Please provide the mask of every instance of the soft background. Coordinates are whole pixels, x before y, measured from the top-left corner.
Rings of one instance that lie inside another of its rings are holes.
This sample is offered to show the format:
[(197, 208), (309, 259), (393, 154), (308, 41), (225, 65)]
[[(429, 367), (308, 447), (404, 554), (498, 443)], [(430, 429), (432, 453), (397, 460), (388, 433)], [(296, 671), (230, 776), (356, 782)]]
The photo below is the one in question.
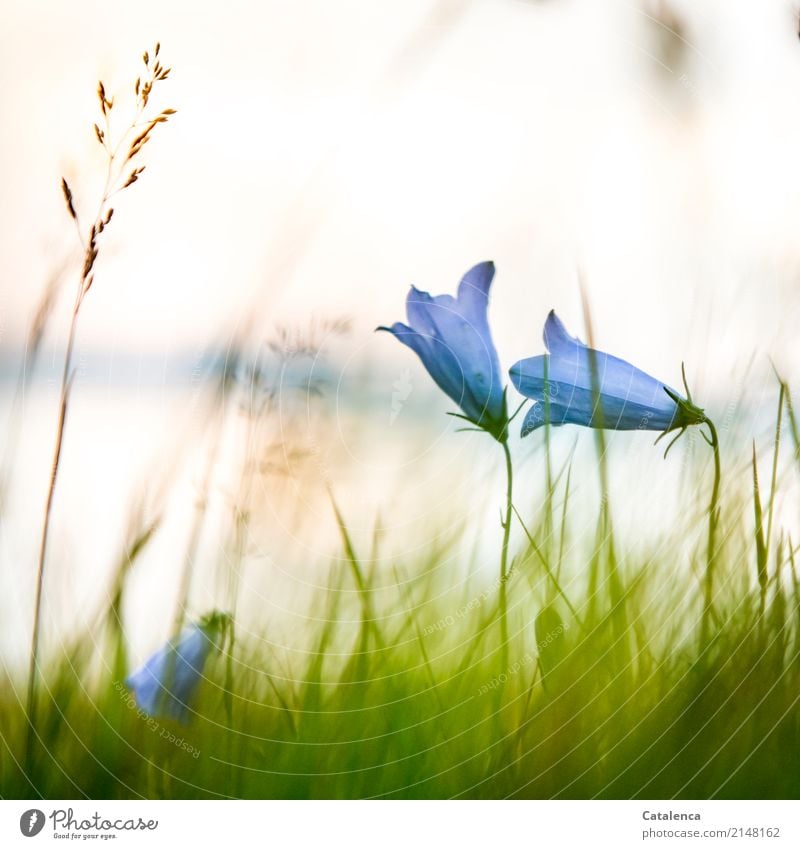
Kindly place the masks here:
[[(504, 367), (541, 349), (541, 325), (554, 306), (572, 331), (585, 337), (577, 271), (584, 275), (597, 343), (678, 387), (683, 359), (693, 391), (743, 459), (751, 438), (766, 439), (776, 403), (768, 358), (796, 387), (800, 200), (800, 46), (795, 5), (783, 2), (629, 3), (592, 0), (346, 2), (98, 3), (3, 2), (0, 38), (0, 341), (4, 430), (21, 426), (0, 541), (0, 647), (10, 668), (23, 659), (32, 613), (33, 568), (55, 424), (57, 382), (78, 258), (58, 182), (66, 175), (79, 206), (93, 207), (103, 164), (92, 130), (97, 78), (123, 103), (142, 51), (158, 38), (172, 73), (157, 97), (180, 112), (146, 148), (147, 173), (120, 201), (79, 327), (76, 382), (56, 498), (45, 619), (51, 637), (93, 610), (123, 539), (132, 502), (166, 501), (168, 518), (134, 578), (128, 629), (138, 652), (149, 651), (170, 628), (176, 565), (183, 554), (211, 421), (207, 365), (216, 354), (273, 343), (284, 351), (314, 337), (324, 352), (296, 365), (322, 379), (319, 396), (283, 386), (265, 433), (255, 498), (260, 526), (249, 542), (243, 592), (253, 616), (291, 650), (302, 643), (309, 587), (323, 586), (338, 543), (325, 484), (329, 483), (364, 550), (379, 524), (386, 586), (392, 562), (452, 534), (494, 574), (502, 484), (499, 452), (481, 435), (454, 435), (448, 409), (411, 353), (372, 328), (401, 318), (407, 285), (452, 293), (463, 270), (488, 257), (498, 265), (490, 317)], [(680, 516), (681, 493), (709, 486), (708, 478), (686, 478), (679, 451), (665, 463), (649, 435), (614, 434), (611, 443), (612, 494), (625, 516), (625, 545), (634, 548)], [(196, 613), (214, 604), (225, 526), (244, 422), (229, 422), (191, 602)], [(27, 328), (47, 278), (70, 261), (43, 358), (21, 406), (11, 407)], [(542, 477), (540, 437), (515, 445), (521, 503), (533, 507)], [(568, 428), (554, 435), (556, 454), (591, 450), (591, 436)], [(789, 483), (778, 506), (785, 527), (797, 513), (797, 486)], [(595, 478), (579, 483), (573, 510), (597, 495)], [(392, 394), (399, 379), (411, 392), (392, 422)], [(680, 451), (701, 453), (705, 446), (695, 436)], [(687, 545), (698, 543), (704, 529), (688, 528)], [(346, 333), (330, 330), (336, 319), (349, 319)]]

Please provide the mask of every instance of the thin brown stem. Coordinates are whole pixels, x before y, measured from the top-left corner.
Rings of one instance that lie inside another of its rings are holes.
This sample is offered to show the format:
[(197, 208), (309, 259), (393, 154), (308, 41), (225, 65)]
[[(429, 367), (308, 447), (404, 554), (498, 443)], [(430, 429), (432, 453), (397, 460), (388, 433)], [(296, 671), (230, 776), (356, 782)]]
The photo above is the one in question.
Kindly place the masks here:
[[(74, 222), (83, 251), (83, 268), (79, 279), (70, 322), (60, 389), (60, 402), (55, 444), (43, 520), (37, 567), (33, 627), (32, 632), (27, 697), (28, 728), (25, 758), (29, 773), (33, 763), (33, 748), (36, 735), (37, 705), (37, 685), (39, 664), (41, 624), (46, 558), (53, 504), (63, 444), (69, 399), (72, 383), (72, 364), (78, 320), (81, 304), (93, 281), (92, 272), (99, 252), (98, 239), (111, 219), (113, 212), (108, 206), (109, 199), (116, 192), (127, 162), (140, 150), (132, 147), (115, 175), (114, 169), (120, 149), (141, 116), (147, 104), (147, 95), (159, 77), (156, 68), (147, 84), (147, 91), (139, 97), (137, 85), (137, 106), (133, 120), (113, 149), (101, 130), (95, 124), (95, 131), (108, 156), (105, 182), (94, 220), (85, 238), (80, 225), (80, 219), (73, 203), (72, 192), (63, 178), (61, 183), (70, 216)], [(111, 132), (109, 114), (114, 102), (106, 99), (104, 86), (100, 82), (98, 91), (107, 134)], [(152, 127), (167, 120), (168, 115), (174, 114), (174, 110), (165, 110), (152, 123)], [(138, 168), (121, 188), (132, 183), (143, 168)]]
[(27, 703), (28, 719), (28, 736), (26, 750), (26, 759), (30, 762), (36, 729), (36, 685), (38, 676), (41, 615), (46, 556), (53, 502), (61, 455), (66, 421), (66, 415), (72, 381), (70, 374), (79, 312), (86, 281), (85, 275), (81, 275), (72, 313), (61, 381), (59, 415), (49, 484), (45, 507), (37, 568), (34, 614), (28, 681)]

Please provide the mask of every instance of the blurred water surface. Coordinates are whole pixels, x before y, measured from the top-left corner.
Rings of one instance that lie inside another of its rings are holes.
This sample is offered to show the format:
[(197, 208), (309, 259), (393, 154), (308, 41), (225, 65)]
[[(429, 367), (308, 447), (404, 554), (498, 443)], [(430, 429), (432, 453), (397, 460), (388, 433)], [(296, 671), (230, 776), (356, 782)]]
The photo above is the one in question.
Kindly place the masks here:
[[(386, 611), (394, 610), (418, 563), (432, 563), (442, 588), (489, 587), (496, 578), (500, 538), (499, 515), (504, 485), (500, 447), (486, 434), (457, 432), (459, 422), (445, 414), (451, 407), (414, 360), (395, 378), (379, 368), (354, 371), (346, 358), (325, 362), (317, 357), (284, 370), (270, 395), (254, 390), (243, 376), (220, 392), (218, 374), (165, 378), (144, 368), (137, 381), (102, 384), (89, 364), (73, 398), (57, 490), (47, 571), (47, 634), (54, 643), (96, 620), (109, 601), (117, 569), (135, 530), (157, 523), (155, 535), (130, 569), (126, 584), (126, 630), (136, 651), (145, 651), (170, 630), (184, 562), (190, 557), (193, 578), (188, 613), (193, 616), (230, 603), (226, 590), (232, 570), (239, 576), (242, 627), (292, 651), (301, 651), (313, 630), (308, 627), (326, 587), (341, 587), (335, 567), (345, 562), (332, 504), (334, 498)], [(638, 569), (644, 557), (669, 551), (678, 571), (686, 571), (705, 534), (704, 511), (711, 480), (710, 453), (696, 431), (688, 434), (666, 461), (650, 433), (606, 433), (611, 503), (621, 556)], [(3, 509), (0, 557), (3, 656), (11, 667), (23, 661), (32, 613), (33, 580), (54, 431), (57, 394), (46, 379), (33, 381), (22, 404), (12, 410), (12, 384), (3, 389), (6, 445), (14, 436), (14, 415), (21, 424)], [(751, 438), (760, 441), (763, 475), (767, 476), (777, 388), (769, 389), (754, 409), (731, 388), (728, 405), (714, 404), (722, 435), (728, 497), (745, 524), (752, 521), (746, 462)], [(589, 544), (595, 532), (600, 492), (593, 432), (569, 426), (551, 431), (551, 461), (561, 489), (555, 508), (561, 516), (566, 471), (572, 468), (568, 512), (571, 546)], [(543, 430), (527, 438), (511, 437), (516, 464), (515, 502), (531, 526), (542, 520), (546, 471)], [(786, 432), (775, 527), (794, 528), (800, 502)], [(581, 581), (581, 561), (571, 563), (571, 580)], [(199, 514), (203, 519), (194, 550), (190, 541)], [(524, 533), (515, 525), (511, 546), (521, 546)], [(529, 580), (539, 573), (536, 563), (528, 563)], [(236, 529), (245, 514), (246, 532)], [(577, 548), (567, 559), (583, 556)]]

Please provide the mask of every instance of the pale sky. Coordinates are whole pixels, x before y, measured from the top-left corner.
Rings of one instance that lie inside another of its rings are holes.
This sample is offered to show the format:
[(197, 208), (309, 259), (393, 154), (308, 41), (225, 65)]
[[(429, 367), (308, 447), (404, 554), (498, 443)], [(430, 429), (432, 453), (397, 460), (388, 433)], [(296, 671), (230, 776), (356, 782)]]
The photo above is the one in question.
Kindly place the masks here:
[(2, 0), (0, 210), (0, 305), (4, 346), (19, 344), (47, 274), (74, 237), (58, 187), (62, 173), (69, 179), (79, 205), (92, 206), (103, 163), (92, 133), (99, 76), (110, 93), (128, 91), (144, 49), (160, 39), (164, 61), (174, 69), (157, 102), (180, 110), (142, 154), (149, 170), (119, 201), (79, 332), (83, 349), (174, 352), (227, 340), (247, 321), (263, 336), (277, 323), (305, 324), (310, 316), (350, 315), (356, 319), (350, 356), (401, 358), (405, 352), (370, 333), (374, 325), (400, 319), (409, 283), (434, 292), (453, 291), (461, 273), (477, 261), (493, 257), (498, 267), (491, 314), (504, 365), (540, 350), (542, 319), (555, 306), (573, 331), (584, 334), (575, 267), (585, 272), (598, 341), (675, 384), (681, 358), (698, 381), (769, 352), (789, 372), (798, 316), (800, 192), (800, 42), (788, 2), (673, 2), (676, 37), (650, 15), (660, 3), (601, 0), (406, 0), (395, 5), (364, 0), (267, 0), (263, 2), (24, 2)]

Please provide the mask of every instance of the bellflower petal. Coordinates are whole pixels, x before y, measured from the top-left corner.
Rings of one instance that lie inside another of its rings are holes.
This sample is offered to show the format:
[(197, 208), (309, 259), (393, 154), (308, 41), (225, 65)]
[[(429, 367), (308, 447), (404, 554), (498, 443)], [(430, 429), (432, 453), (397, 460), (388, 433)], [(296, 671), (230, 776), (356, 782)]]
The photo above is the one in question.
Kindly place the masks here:
[(397, 322), (389, 328), (381, 328), (389, 331), (401, 342), (414, 351), (425, 364), (429, 373), (439, 387), (451, 398), (461, 398), (465, 391), (464, 383), (459, 364), (452, 351), (439, 341), (435, 333), (428, 334), (419, 332), (404, 324)]
[[(548, 354), (520, 360), (510, 370), (511, 381), (519, 392), (535, 402), (524, 418), (522, 429), (524, 435), (549, 421), (551, 425), (572, 424), (620, 430), (653, 430), (664, 431), (695, 422), (691, 415), (691, 404), (669, 386), (645, 373), (626, 361), (588, 347), (578, 339), (569, 335), (558, 317), (551, 311), (545, 324), (544, 339)], [(667, 392), (679, 398), (678, 404)]]
[(543, 332), (543, 339), (547, 350), (552, 354), (563, 356), (574, 354), (581, 348), (586, 349), (586, 345), (577, 338), (569, 335), (565, 327), (552, 309), (546, 320)]
[(487, 261), (478, 264), (468, 271), (459, 283), (457, 300), (461, 306), (463, 317), (488, 332), (488, 324), (487, 315), (489, 292), (495, 272), (494, 262)]
[(390, 332), (415, 352), (438, 386), (458, 405), (469, 420), (493, 434), (497, 438), (504, 438), (507, 421), (505, 394), (501, 380), (499, 362), (488, 324), (488, 296), (494, 273), (494, 263), (484, 261), (466, 272), (459, 285), (457, 298), (447, 294), (435, 296), (412, 287), (406, 301), (408, 324), (396, 323), (390, 327), (377, 328)]
[(203, 625), (193, 624), (183, 630), (178, 638), (159, 649), (137, 670), (126, 679), (126, 685), (133, 693), (139, 708), (152, 717), (175, 719), (184, 723), (188, 721), (190, 707), (203, 676), (203, 669), (210, 653), (214, 647), (213, 629)]

